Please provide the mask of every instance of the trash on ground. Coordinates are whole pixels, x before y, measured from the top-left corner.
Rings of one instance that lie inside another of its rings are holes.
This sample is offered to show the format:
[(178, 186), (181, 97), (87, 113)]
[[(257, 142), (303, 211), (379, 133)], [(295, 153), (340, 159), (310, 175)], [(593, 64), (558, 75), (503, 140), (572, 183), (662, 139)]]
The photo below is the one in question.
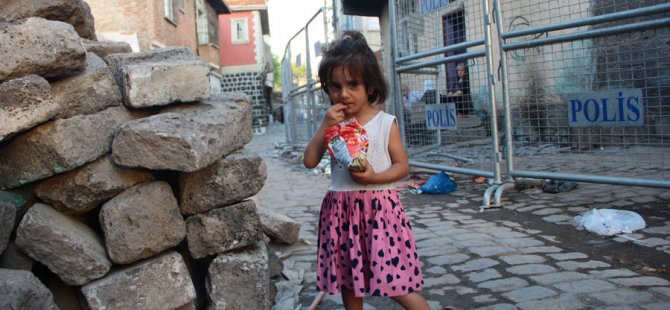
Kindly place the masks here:
[(429, 194), (444, 194), (452, 192), (457, 189), (457, 184), (442, 170), (441, 172), (432, 176), (422, 185), (418, 188), (414, 188), (410, 187), (409, 189), (412, 193), (416, 194), (420, 194), (424, 193)]
[(583, 214), (574, 218), (579, 227), (598, 234), (608, 236), (617, 235), (623, 233), (631, 233), (634, 231), (645, 228), (646, 224), (643, 218), (638, 214), (632, 211), (625, 210), (605, 209), (593, 209)]
[(551, 180), (547, 186), (546, 184), (543, 188), (543, 192), (548, 193), (553, 193), (566, 192), (571, 191), (578, 187), (576, 182), (575, 182), (559, 180)]
[(473, 179), (473, 183), (478, 184), (485, 184), (486, 182), (486, 177), (482, 176), (478, 176), (480, 177), (477, 177)]

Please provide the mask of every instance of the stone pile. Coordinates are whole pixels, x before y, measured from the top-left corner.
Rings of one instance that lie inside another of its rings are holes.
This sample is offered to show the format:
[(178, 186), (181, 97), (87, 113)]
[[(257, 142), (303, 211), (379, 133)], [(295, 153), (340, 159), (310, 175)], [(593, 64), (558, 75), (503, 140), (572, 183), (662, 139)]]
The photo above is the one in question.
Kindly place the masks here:
[(243, 94), (209, 94), (209, 67), (185, 48), (168, 48), (133, 54), (127, 44), (97, 42), (89, 7), (83, 0), (28, 1), (6, 0), (0, 10), (0, 309), (270, 309), (273, 298), (270, 277), (281, 273), (279, 258), (267, 249), (269, 239), (289, 243), (297, 241), (299, 223), (265, 209), (260, 215), (252, 197), (263, 187), (267, 169), (261, 157), (243, 147), (252, 139), (250, 98)]

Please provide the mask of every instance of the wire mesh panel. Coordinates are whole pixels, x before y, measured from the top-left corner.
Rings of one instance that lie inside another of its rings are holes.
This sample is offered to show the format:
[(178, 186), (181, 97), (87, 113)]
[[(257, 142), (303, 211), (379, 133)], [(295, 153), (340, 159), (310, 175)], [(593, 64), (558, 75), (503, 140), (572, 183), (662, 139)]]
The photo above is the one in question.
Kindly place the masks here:
[(509, 104), (511, 141), (509, 158), (513, 164), (512, 176), (547, 177), (554, 173), (574, 179), (607, 183), (670, 187), (670, 81), (670, 57), (667, 44), (670, 40), (670, 5), (665, 1), (583, 0), (549, 1), (545, 0), (500, 1), (501, 22)]
[(441, 1), (397, 0), (395, 4), (395, 17), (397, 44), (396, 72), (402, 92), (404, 138), (412, 161), (443, 165), (445, 170), (456, 167), (474, 169), (476, 174), (489, 175), (496, 161), (490, 125), (490, 84), (487, 77), (485, 51), (482, 1)]
[(327, 15), (321, 9), (307, 22), (304, 28), (297, 33), (287, 44), (281, 67), (283, 100), (288, 111), (286, 125), (287, 143), (297, 143), (309, 141), (322, 119), (327, 107), (324, 103), (323, 95), (318, 82), (318, 65), (321, 58), (321, 48), (332, 39), (333, 33), (332, 27), (327, 19)]

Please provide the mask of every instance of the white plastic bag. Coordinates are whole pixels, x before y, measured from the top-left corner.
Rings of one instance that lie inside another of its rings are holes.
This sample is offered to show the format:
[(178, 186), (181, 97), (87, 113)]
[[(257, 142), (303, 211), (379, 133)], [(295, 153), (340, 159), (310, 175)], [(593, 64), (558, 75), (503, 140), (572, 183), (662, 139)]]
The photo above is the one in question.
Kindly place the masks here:
[(605, 235), (609, 236), (624, 233), (630, 233), (637, 230), (645, 228), (646, 224), (643, 218), (638, 214), (632, 211), (609, 209), (593, 209), (580, 216), (576, 216), (575, 220), (579, 226), (584, 228), (589, 231), (596, 233), (600, 235)]

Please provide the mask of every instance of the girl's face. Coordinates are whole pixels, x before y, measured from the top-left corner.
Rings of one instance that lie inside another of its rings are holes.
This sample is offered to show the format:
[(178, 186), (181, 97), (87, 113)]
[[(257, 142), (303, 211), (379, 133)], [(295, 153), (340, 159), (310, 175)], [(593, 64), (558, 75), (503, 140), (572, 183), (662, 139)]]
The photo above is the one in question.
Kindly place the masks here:
[(361, 79), (352, 77), (348, 69), (341, 66), (337, 66), (332, 70), (330, 80), (327, 86), (331, 99), (334, 104), (341, 103), (346, 106), (344, 112), (347, 117), (355, 116), (361, 111), (369, 106), (368, 99), (368, 95), (372, 94), (372, 90), (367, 90), (366, 87)]

